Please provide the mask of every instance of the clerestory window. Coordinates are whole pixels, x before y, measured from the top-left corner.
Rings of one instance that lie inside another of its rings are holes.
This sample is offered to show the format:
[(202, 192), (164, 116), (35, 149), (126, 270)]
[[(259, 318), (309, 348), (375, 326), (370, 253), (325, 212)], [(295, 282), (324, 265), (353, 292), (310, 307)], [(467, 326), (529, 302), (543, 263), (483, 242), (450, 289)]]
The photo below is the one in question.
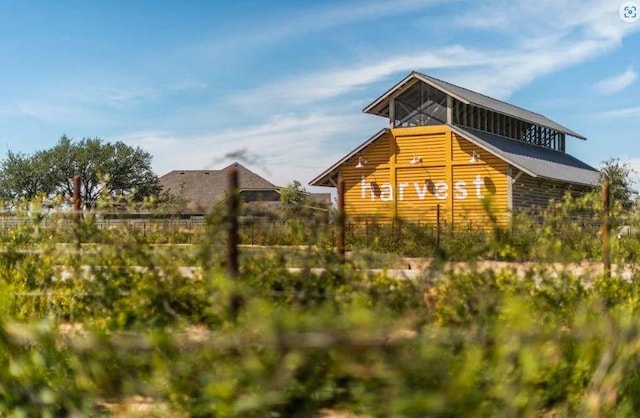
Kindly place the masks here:
[(446, 124), (446, 104), (447, 98), (446, 94), (422, 82), (416, 82), (407, 90), (395, 98), (395, 118), (394, 127), (405, 127), (435, 125)]

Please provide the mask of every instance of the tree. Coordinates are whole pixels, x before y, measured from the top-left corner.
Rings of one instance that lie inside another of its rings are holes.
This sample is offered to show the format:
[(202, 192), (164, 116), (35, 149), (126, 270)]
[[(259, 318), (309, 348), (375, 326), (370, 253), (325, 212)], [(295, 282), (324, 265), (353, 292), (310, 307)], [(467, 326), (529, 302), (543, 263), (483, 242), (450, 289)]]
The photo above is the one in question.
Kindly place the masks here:
[(298, 216), (304, 213), (308, 208), (310, 204), (310, 194), (302, 187), (300, 181), (295, 180), (280, 190), (281, 201), (285, 210), (289, 215)]
[(627, 162), (621, 162), (619, 158), (611, 158), (603, 162), (600, 171), (600, 182), (607, 180), (610, 188), (610, 198), (613, 204), (618, 204), (625, 209), (629, 209), (633, 206), (638, 195), (638, 192), (633, 187), (634, 182), (632, 177), (636, 172)]
[(6, 157), (2, 162), (2, 168), (0, 171), (0, 193), (3, 199), (14, 200), (23, 198), (28, 199), (32, 199), (39, 194), (50, 194), (55, 189), (50, 176), (45, 175), (45, 162), (42, 153), (37, 153), (33, 156), (29, 156), (21, 153), (16, 153), (9, 151)]
[(7, 198), (34, 198), (38, 193), (48, 196), (59, 195), (70, 197), (73, 193), (73, 177), (78, 174), (81, 178), (82, 199), (89, 207), (100, 197), (114, 197), (118, 195), (125, 195), (135, 200), (161, 193), (158, 179), (151, 169), (151, 155), (138, 147), (131, 147), (119, 141), (114, 144), (104, 142), (98, 138), (91, 139), (85, 138), (76, 142), (63, 135), (56, 145), (49, 149), (37, 152), (31, 156), (10, 151), (0, 165), (0, 194)]

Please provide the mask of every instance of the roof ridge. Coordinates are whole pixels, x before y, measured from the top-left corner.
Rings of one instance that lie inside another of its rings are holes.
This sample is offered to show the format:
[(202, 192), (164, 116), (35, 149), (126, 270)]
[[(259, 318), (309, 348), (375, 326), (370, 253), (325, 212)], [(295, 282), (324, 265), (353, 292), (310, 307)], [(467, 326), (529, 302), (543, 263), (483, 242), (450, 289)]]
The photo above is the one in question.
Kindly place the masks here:
[(454, 126), (468, 131), (477, 132), (483, 134), (487, 134), (499, 137), (508, 140), (517, 142), (517, 143), (539, 148), (549, 151), (566, 155), (571, 155), (564, 151), (555, 149), (542, 145), (520, 140), (494, 132), (485, 131), (481, 129), (469, 127), (459, 124), (452, 124), (449, 126)]
[(453, 83), (413, 70), (412, 72), (362, 110), (366, 112), (378, 116), (389, 117), (389, 112), (386, 108), (390, 101), (393, 94), (400, 94), (407, 85), (416, 81), (426, 84), (460, 101), (466, 105), (471, 105), (533, 124), (543, 126), (586, 141), (586, 137), (570, 129), (542, 114), (511, 103), (507, 101), (495, 98), (490, 96)]
[(419, 75), (429, 79), (435, 80), (442, 83), (459, 88), (472, 93), (477, 94), (489, 99), (501, 102), (508, 105), (512, 106), (530, 113), (533, 113), (544, 118), (549, 119), (542, 114), (538, 112), (533, 111), (506, 101), (488, 95), (468, 88), (460, 85), (454, 84), (450, 82), (416, 71), (413, 72)]
[(169, 173), (176, 172), (207, 172), (222, 171), (218, 169), (175, 169), (170, 171), (169, 172)]

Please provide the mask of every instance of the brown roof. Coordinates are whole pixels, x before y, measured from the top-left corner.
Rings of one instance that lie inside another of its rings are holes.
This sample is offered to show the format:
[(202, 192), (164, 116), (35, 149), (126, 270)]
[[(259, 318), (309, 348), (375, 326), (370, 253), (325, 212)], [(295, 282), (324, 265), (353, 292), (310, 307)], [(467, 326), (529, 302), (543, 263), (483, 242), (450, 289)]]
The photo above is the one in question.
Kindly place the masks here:
[(310, 198), (313, 204), (316, 205), (327, 206), (325, 207), (331, 206), (332, 197), (331, 193), (310, 193)]
[(240, 191), (259, 190), (280, 190), (277, 186), (236, 162), (220, 170), (174, 170), (160, 177), (159, 180), (163, 190), (186, 200), (188, 210), (193, 211), (207, 210), (223, 199), (227, 192), (228, 184), (228, 172), (234, 166), (238, 172), (238, 179)]

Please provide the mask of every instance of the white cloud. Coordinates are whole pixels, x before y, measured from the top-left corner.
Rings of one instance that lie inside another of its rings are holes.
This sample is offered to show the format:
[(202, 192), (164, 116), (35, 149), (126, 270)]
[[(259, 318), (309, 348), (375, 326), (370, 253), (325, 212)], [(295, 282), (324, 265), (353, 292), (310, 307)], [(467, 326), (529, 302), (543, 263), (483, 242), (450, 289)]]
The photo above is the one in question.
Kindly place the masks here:
[[(474, 9), (454, 21), (459, 28), (477, 27), (482, 29), (503, 30), (515, 35), (515, 43), (510, 46), (484, 48), (480, 47), (473, 48), (456, 45), (434, 47), (427, 46), (410, 54), (392, 55), (339, 68), (327, 68), (295, 78), (275, 81), (237, 95), (234, 102), (252, 107), (258, 103), (277, 102), (281, 105), (305, 105), (342, 96), (396, 75), (398, 80), (412, 70), (429, 71), (446, 69), (449, 73), (447, 80), (498, 98), (508, 98), (511, 94), (537, 78), (590, 59), (619, 47), (622, 39), (633, 31), (640, 29), (640, 25), (625, 25), (619, 20), (617, 8), (599, 1), (561, 3), (550, 0), (540, 2), (521, 1), (505, 4), (494, 1)], [(485, 27), (485, 16), (491, 16), (491, 25)], [(625, 80), (635, 76), (635, 72), (626, 72)]]
[(22, 101), (16, 102), (17, 112), (15, 113), (30, 117), (44, 124), (54, 125), (61, 122), (66, 123), (73, 121), (77, 122), (80, 121), (85, 122), (89, 120), (93, 123), (103, 123), (107, 122), (102, 115), (81, 106), (76, 106), (50, 102)]
[(235, 159), (224, 156), (244, 150), (248, 151), (243, 155), (249, 168), (263, 175), (276, 184), (283, 185), (295, 179), (305, 182), (319, 174), (349, 151), (348, 146), (330, 148), (329, 142), (333, 138), (349, 138), (348, 143), (356, 144), (365, 139), (362, 132), (369, 132), (358, 117), (349, 117), (320, 114), (308, 114), (304, 115), (277, 115), (264, 123), (249, 127), (191, 136), (182, 136), (167, 132), (157, 131), (137, 132), (117, 137), (129, 144), (139, 146), (153, 155), (154, 170), (160, 175), (172, 170), (218, 168), (230, 163)]
[(574, 32), (581, 32), (580, 37), (619, 37), (623, 33), (635, 30), (634, 25), (625, 25), (620, 20), (618, 14), (619, 3), (596, 0), (538, 0), (534, 2), (529, 0), (512, 0), (507, 2), (502, 0), (490, 0), (478, 2), (478, 6), (465, 9), (451, 20), (452, 26), (464, 29), (471, 29), (508, 34), (509, 39), (515, 39), (524, 44), (535, 44), (538, 39), (553, 37), (559, 35), (566, 36)]
[[(319, 107), (321, 103), (335, 108), (342, 107), (354, 97), (348, 95), (389, 79), (389, 87), (412, 70), (442, 73), (447, 72), (446, 80), (495, 97), (506, 99), (514, 92), (541, 77), (600, 56), (619, 47), (624, 37), (639, 29), (640, 25), (623, 25), (619, 18), (617, 8), (599, 1), (573, 2), (568, 3), (546, 0), (535, 2), (521, 0), (508, 3), (505, 8), (497, 7), (506, 3), (493, 1), (488, 3), (487, 10), (483, 12), (484, 5), (472, 9), (467, 20), (458, 19), (451, 30), (466, 30), (475, 22), (480, 30), (503, 31), (509, 34), (508, 41), (497, 46), (476, 43), (469, 46), (432, 44), (428, 42), (411, 53), (391, 53), (361, 62), (350, 62), (345, 66), (319, 69), (299, 77), (272, 81), (254, 89), (236, 94), (233, 103), (249, 108), (277, 103), (279, 109)], [(316, 138), (309, 152), (297, 153), (294, 127), (291, 133), (282, 132), (282, 137), (267, 132), (265, 140), (281, 153), (276, 159), (275, 153), (269, 154), (272, 161), (279, 161), (286, 165), (292, 162), (320, 166), (311, 173), (317, 175), (346, 153), (334, 153), (337, 158), (309, 158), (309, 154), (328, 155), (327, 137), (336, 133), (308, 132)], [(355, 147), (364, 136), (354, 128), (341, 127), (346, 131), (344, 135)], [(639, 109), (630, 108), (609, 112), (608, 117), (621, 117), (638, 114)], [(491, 16), (491, 25), (485, 27), (483, 21), (486, 16)], [(244, 141), (246, 147), (259, 146), (260, 143)], [(312, 176), (293, 174), (295, 178), (308, 179)], [(282, 138), (289, 139), (278, 145)], [(502, 21), (502, 26), (493, 26)], [(264, 131), (267, 125), (258, 128)], [(298, 120), (296, 124), (305, 124)]]
[(110, 85), (106, 80), (103, 84), (91, 85), (81, 83), (57, 86), (50, 91), (44, 91), (42, 97), (30, 97), (17, 100), (6, 114), (27, 116), (47, 125), (61, 125), (65, 128), (70, 125), (92, 125), (97, 126), (112, 125), (116, 119), (109, 111), (128, 109), (132, 107), (163, 99), (168, 95), (190, 91), (202, 90), (206, 88), (206, 84), (198, 81), (188, 81), (151, 85), (147, 87), (130, 85), (114, 83)]
[(216, 56), (223, 51), (231, 51), (235, 54), (241, 54), (244, 49), (254, 49), (260, 45), (271, 44), (285, 38), (291, 38), (302, 33), (318, 32), (342, 26), (383, 18), (391, 18), (400, 14), (410, 12), (415, 12), (443, 3), (461, 2), (464, 0), (396, 0), (392, 1), (384, 0), (359, 0), (361, 1), (337, 2), (329, 7), (318, 1), (314, 7), (308, 7), (294, 8), (292, 12), (273, 20), (261, 16), (259, 22), (253, 21), (248, 21), (246, 26), (239, 27), (236, 34), (222, 43), (218, 39), (208, 40), (204, 43), (195, 47), (192, 52), (199, 54), (207, 53)]
[(202, 90), (206, 89), (207, 84), (201, 81), (195, 80), (188, 80), (173, 82), (153, 82), (149, 80), (125, 81), (112, 80), (110, 81), (103, 81), (98, 84), (92, 83), (88, 86), (79, 85), (65, 89), (61, 94), (63, 98), (84, 104), (103, 105), (109, 106), (115, 108), (122, 108), (137, 104), (158, 100), (169, 94)]
[(600, 112), (597, 115), (598, 117), (608, 119), (631, 118), (640, 118), (640, 106), (635, 107), (631, 107), (611, 110)]
[[(446, 80), (498, 98), (505, 98), (540, 77), (599, 56), (619, 47), (623, 38), (640, 27), (626, 24), (619, 19), (617, 5), (599, 0), (562, 2), (549, 0), (518, 0), (507, 2), (506, 1), (468, 2), (450, 22), (451, 36), (440, 42), (429, 38), (426, 32), (407, 33), (407, 38), (424, 36), (424, 42), (415, 42), (410, 53), (401, 47), (374, 51), (357, 61), (351, 56), (344, 65), (322, 68), (295, 78), (284, 70), (282, 79), (271, 80), (250, 90), (233, 92), (232, 103), (241, 106), (257, 118), (266, 117), (266, 121), (256, 120), (255, 124), (247, 127), (214, 130), (200, 135), (180, 135), (174, 131), (136, 132), (116, 138), (141, 146), (154, 155), (154, 169), (160, 174), (175, 169), (219, 167), (229, 162), (219, 159), (230, 152), (246, 149), (259, 167), (251, 167), (277, 184), (285, 184), (293, 179), (307, 181), (324, 170), (375, 131), (373, 125), (384, 123), (383, 119), (363, 118), (358, 111), (350, 117), (321, 113), (320, 104), (330, 106), (333, 113), (352, 105), (354, 97), (348, 95), (368, 88), (377, 83), (389, 81), (388, 88), (411, 70), (447, 73)], [(268, 22), (262, 29), (223, 43), (223, 48), (234, 49), (246, 46), (251, 48), (302, 32), (321, 31), (337, 26), (390, 16), (396, 13), (423, 10), (440, 1), (434, 0), (405, 0), (401, 2), (378, 1), (309, 9), (276, 24)], [(116, 107), (153, 99), (172, 88), (146, 88), (143, 82), (137, 89), (118, 88), (96, 91), (88, 97)], [(464, 46), (448, 43), (447, 39), (462, 39), (465, 43), (473, 33), (469, 28), (502, 36), (496, 47), (490, 42), (470, 42)], [(606, 117), (638, 116), (640, 107), (604, 112)], [(205, 88), (203, 83), (186, 84), (182, 88)], [(341, 147), (332, 146), (339, 139)], [(295, 108), (296, 113), (285, 113)]]
[(632, 175), (631, 176), (632, 186), (634, 190), (639, 191), (640, 179), (640, 157), (639, 157), (628, 160), (630, 165), (634, 171)]
[(626, 71), (622, 73), (606, 79), (602, 80), (594, 85), (594, 89), (600, 93), (605, 94), (611, 94), (619, 92), (625, 89), (635, 82), (637, 78), (637, 75), (633, 68), (629, 67)]
[(349, 93), (358, 88), (372, 84), (400, 72), (408, 72), (418, 68), (424, 70), (432, 69), (465, 67), (489, 64), (494, 58), (457, 45), (410, 55), (393, 56), (375, 63), (311, 73), (301, 77), (269, 84), (237, 96), (235, 100), (239, 103), (253, 106), (256, 101), (263, 101), (286, 102), (294, 104), (308, 104)]
[(414, 0), (374, 1), (364, 0), (366, 1), (340, 3), (330, 6), (310, 8), (299, 14), (288, 16), (286, 20), (277, 23), (260, 33), (260, 37), (268, 37), (278, 38), (302, 32), (307, 33), (311, 31), (317, 31), (353, 23), (371, 20), (383, 17), (388, 17), (399, 14), (426, 8), (446, 1), (444, 0)]

